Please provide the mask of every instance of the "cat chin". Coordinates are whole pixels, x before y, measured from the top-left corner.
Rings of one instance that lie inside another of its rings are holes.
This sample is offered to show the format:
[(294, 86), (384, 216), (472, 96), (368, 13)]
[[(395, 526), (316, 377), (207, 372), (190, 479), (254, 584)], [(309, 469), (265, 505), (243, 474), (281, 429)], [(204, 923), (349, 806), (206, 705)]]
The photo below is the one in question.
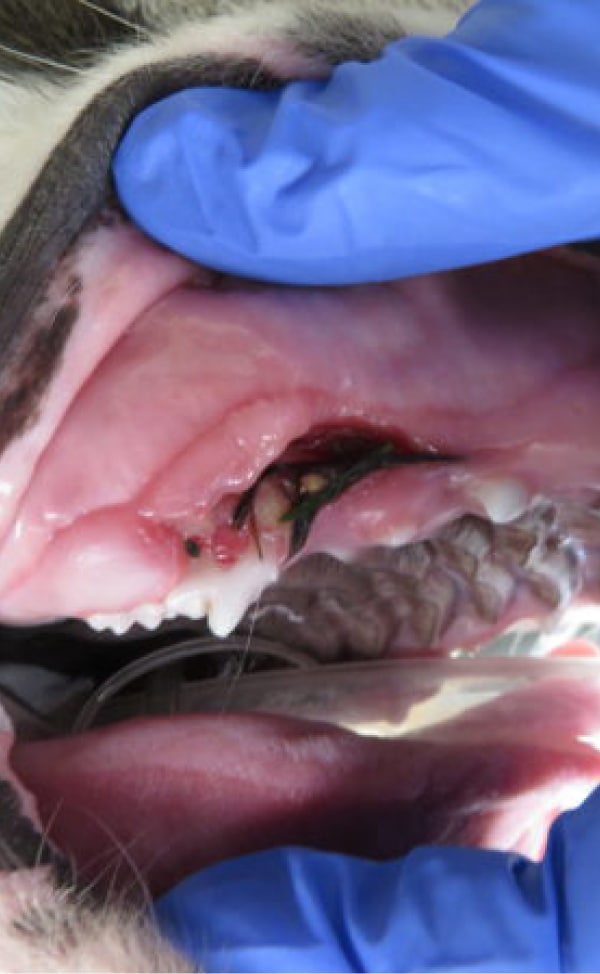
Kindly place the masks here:
[(48, 868), (41, 867), (36, 869), (18, 870), (0, 875), (0, 970), (18, 973), (30, 972), (120, 971), (125, 972), (186, 972), (194, 970), (191, 964), (161, 938), (145, 909), (122, 903), (91, 904), (86, 893), (67, 887), (57, 887)]

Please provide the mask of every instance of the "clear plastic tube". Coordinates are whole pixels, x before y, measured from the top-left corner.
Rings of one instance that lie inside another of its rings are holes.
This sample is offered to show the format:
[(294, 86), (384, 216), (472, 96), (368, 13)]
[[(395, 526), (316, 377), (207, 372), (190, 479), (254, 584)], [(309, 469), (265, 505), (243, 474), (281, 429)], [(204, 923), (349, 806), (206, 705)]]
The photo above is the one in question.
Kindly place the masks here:
[[(357, 662), (247, 674), (227, 680), (222, 678), (178, 683), (176, 702), (171, 695), (166, 713), (208, 714), (236, 712), (269, 714), (327, 723), (351, 730), (360, 735), (393, 738), (419, 732), (419, 736), (437, 736), (440, 725), (456, 716), (514, 690), (527, 688), (549, 679), (580, 680), (600, 686), (600, 659), (485, 658), (457, 659), (387, 659), (374, 662)], [(148, 709), (145, 691), (126, 693), (123, 685), (111, 693), (102, 693), (83, 709), (74, 727), (76, 731), (146, 713)], [(152, 713), (158, 713), (155, 700)]]

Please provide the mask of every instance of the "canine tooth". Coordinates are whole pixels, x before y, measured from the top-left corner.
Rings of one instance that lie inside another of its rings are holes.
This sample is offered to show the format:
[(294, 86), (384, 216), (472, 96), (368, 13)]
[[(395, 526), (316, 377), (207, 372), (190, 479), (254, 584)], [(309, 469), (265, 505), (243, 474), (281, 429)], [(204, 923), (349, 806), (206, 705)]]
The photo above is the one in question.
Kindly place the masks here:
[(527, 492), (523, 484), (513, 479), (479, 481), (471, 490), (471, 494), (482, 506), (490, 520), (496, 523), (503, 524), (511, 521), (518, 517), (526, 510), (529, 500)]
[(216, 636), (225, 637), (230, 634), (244, 615), (248, 607), (257, 599), (264, 588), (275, 581), (278, 575), (276, 564), (265, 559), (261, 561), (253, 555), (242, 560), (226, 571), (218, 568), (209, 570), (203, 581), (203, 587), (206, 597), (208, 622), (211, 630)]

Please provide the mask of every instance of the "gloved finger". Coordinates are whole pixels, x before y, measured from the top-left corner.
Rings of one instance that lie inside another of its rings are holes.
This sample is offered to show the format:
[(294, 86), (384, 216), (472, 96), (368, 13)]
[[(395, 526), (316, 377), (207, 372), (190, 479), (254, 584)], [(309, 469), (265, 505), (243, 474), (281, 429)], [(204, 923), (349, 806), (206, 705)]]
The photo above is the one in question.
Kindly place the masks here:
[(462, 848), (422, 847), (400, 860), (379, 862), (297, 848), (275, 849), (220, 863), (182, 882), (158, 902), (157, 916), (162, 932), (206, 971), (423, 971), (592, 971), (600, 969), (600, 941), (597, 935), (598, 863), (600, 852), (600, 788), (581, 807), (560, 817), (551, 830), (547, 855), (541, 865), (514, 854)]
[(338, 67), (327, 82), (296, 82), (273, 94), (222, 89), (189, 89), (152, 106), (135, 119), (114, 159), (114, 179), (122, 203), (142, 229), (172, 249), (202, 263), (235, 274), (299, 284), (340, 284), (387, 279), (492, 260), (544, 247), (600, 235), (600, 196), (596, 162), (600, 156), (600, 77), (597, 39), (600, 35), (600, 4), (584, 0), (485, 0), (465, 16), (453, 34), (440, 41), (412, 37), (390, 45), (380, 59), (372, 64), (350, 63)]

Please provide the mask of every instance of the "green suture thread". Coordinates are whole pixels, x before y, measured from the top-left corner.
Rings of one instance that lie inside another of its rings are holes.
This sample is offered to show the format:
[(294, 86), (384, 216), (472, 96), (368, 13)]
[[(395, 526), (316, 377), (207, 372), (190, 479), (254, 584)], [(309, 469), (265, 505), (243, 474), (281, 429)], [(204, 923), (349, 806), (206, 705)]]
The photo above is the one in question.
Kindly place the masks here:
[(320, 490), (305, 495), (280, 518), (280, 522), (293, 522), (292, 534), (289, 557), (296, 555), (306, 542), (312, 524), (316, 516), (322, 508), (330, 504), (356, 483), (372, 472), (390, 467), (437, 462), (451, 462), (459, 459), (453, 456), (436, 454), (399, 454), (392, 443), (384, 443), (359, 461), (342, 471)]
[(298, 485), (303, 475), (320, 472), (329, 481), (319, 490), (303, 494), (280, 519), (280, 523), (292, 523), (292, 533), (288, 558), (297, 554), (305, 544), (314, 519), (322, 508), (330, 504), (351, 487), (370, 473), (390, 467), (447, 462), (455, 462), (462, 459), (458, 456), (435, 453), (399, 453), (393, 443), (386, 441), (358, 461), (343, 469), (339, 469), (331, 461), (320, 464), (275, 464), (267, 468), (256, 483), (241, 495), (231, 521), (235, 527), (242, 528), (251, 514), (252, 502), (257, 488), (266, 476), (279, 473), (294, 479)]

